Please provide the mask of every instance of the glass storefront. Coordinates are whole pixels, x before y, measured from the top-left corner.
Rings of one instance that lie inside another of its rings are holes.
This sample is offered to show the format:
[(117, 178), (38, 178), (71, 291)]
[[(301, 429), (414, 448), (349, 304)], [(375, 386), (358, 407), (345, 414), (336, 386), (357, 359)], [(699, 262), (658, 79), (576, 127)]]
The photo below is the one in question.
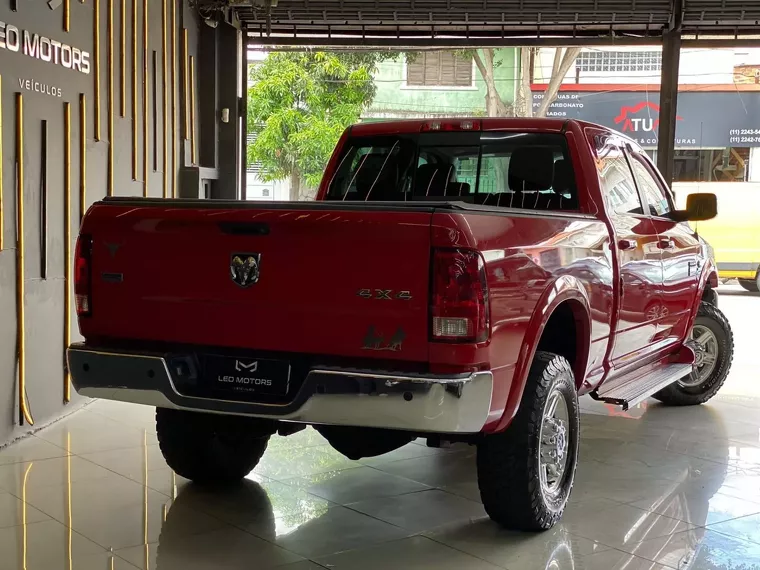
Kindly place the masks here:
[[(676, 149), (674, 160), (674, 182), (743, 182), (750, 181), (750, 159), (752, 148), (748, 147), (728, 147), (712, 149)], [(649, 148), (646, 153), (656, 162), (657, 156), (657, 151)]]

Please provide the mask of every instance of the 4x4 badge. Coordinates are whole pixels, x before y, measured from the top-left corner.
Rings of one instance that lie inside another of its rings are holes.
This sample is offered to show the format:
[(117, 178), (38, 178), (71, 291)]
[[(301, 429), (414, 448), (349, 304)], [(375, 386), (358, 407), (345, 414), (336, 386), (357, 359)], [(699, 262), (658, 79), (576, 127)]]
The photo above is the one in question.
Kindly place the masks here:
[(230, 267), (231, 277), (232, 281), (241, 287), (246, 288), (258, 282), (260, 275), (260, 266), (261, 254), (257, 253), (236, 253), (231, 255)]

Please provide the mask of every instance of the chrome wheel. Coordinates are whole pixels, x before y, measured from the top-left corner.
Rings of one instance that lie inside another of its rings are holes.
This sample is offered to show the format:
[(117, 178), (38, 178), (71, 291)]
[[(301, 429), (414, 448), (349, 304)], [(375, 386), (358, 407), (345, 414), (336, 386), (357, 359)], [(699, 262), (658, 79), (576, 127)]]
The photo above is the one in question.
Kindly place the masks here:
[(569, 412), (565, 398), (561, 392), (555, 388), (547, 399), (540, 430), (539, 451), (539, 472), (541, 488), (544, 496), (551, 497), (558, 495), (562, 491), (564, 479), (568, 464), (569, 434)]
[(691, 335), (691, 345), (695, 352), (695, 357), (694, 372), (680, 381), (681, 385), (687, 387), (695, 387), (700, 385), (710, 377), (715, 369), (718, 362), (719, 350), (719, 344), (716, 336), (711, 329), (703, 325), (696, 324), (693, 328)]

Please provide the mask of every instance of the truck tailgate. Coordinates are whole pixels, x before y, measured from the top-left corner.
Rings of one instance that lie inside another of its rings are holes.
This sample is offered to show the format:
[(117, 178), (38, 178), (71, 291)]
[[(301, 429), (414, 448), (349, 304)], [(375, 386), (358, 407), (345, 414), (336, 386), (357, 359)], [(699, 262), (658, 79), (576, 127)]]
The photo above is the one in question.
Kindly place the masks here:
[(354, 210), (350, 207), (290, 206), (227, 208), (122, 205), (117, 203), (95, 205), (86, 217), (82, 232), (92, 237), (92, 314), (80, 323), (83, 336), (107, 339), (139, 340), (268, 351), (282, 351), (354, 357), (425, 361), (428, 357), (428, 290), (432, 208), (386, 210)]

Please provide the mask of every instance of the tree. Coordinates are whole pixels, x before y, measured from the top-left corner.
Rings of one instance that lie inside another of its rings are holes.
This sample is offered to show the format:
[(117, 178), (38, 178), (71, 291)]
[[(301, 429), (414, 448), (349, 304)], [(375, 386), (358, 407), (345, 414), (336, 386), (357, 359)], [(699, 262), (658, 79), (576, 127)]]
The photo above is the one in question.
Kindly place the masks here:
[(553, 65), (550, 80), (540, 105), (536, 113), (537, 117), (545, 117), (549, 107), (556, 99), (560, 87), (570, 68), (577, 58), (581, 51), (581, 48), (573, 47), (564, 49), (557, 47), (555, 51)]
[(260, 163), (260, 178), (265, 182), (290, 179), (292, 200), (304, 199), (310, 196), (319, 183), (325, 166), (342, 132), (350, 125), (358, 121), (361, 113), (371, 102), (375, 94), (375, 88), (372, 78), (377, 62), (388, 57), (387, 53), (369, 52), (357, 53), (293, 52), (274, 52), (251, 71), (252, 86), (248, 89), (248, 132), (257, 132), (256, 140), (247, 147), (248, 164)]
[(560, 87), (570, 68), (579, 55), (581, 48), (556, 48), (553, 67), (548, 86), (540, 105), (534, 115), (533, 108), (532, 92), (530, 86), (530, 57), (532, 48), (521, 48), (521, 60), (520, 69), (515, 71), (518, 82), (515, 101), (512, 108), (505, 103), (496, 83), (494, 71), (500, 63), (495, 58), (495, 49), (467, 50), (465, 53), (473, 58), (486, 87), (486, 115), (495, 116), (545, 117), (549, 107), (556, 99)]

